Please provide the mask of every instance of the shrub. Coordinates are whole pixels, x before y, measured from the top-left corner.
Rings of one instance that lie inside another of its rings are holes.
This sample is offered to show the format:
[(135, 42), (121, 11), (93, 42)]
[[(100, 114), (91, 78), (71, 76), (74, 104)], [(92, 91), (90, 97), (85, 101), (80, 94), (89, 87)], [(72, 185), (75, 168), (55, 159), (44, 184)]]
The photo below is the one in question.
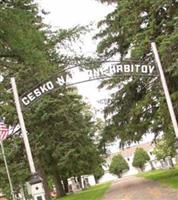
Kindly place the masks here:
[(117, 175), (119, 177), (121, 177), (123, 172), (127, 170), (129, 170), (129, 168), (128, 164), (122, 156), (122, 155), (119, 154), (119, 155), (113, 157), (111, 164), (109, 169), (110, 173)]
[(145, 150), (141, 148), (137, 148), (134, 154), (134, 157), (132, 165), (135, 167), (140, 168), (142, 172), (144, 169), (144, 165), (145, 167), (146, 162), (150, 160), (150, 158), (148, 154)]

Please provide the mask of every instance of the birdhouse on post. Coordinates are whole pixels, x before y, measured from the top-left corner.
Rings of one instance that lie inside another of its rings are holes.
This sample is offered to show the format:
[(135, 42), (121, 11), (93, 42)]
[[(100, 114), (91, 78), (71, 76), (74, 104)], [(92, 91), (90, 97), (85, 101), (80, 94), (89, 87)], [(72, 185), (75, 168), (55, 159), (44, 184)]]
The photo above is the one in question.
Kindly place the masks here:
[(29, 184), (29, 190), (28, 190), (31, 195), (32, 195), (33, 199), (34, 200), (45, 200), (45, 193), (42, 182), (42, 178), (37, 174), (33, 174), (30, 179)]

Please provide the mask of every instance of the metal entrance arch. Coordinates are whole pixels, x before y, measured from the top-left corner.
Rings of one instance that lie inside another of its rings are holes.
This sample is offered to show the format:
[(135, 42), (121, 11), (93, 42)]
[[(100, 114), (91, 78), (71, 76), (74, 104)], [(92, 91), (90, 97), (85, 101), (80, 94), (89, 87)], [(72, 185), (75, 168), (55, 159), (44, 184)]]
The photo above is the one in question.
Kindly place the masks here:
[[(127, 60), (129, 61), (121, 62), (123, 63), (116, 61), (102, 61), (99, 63), (100, 67), (91, 69), (85, 69), (79, 70), (80, 66), (76, 66), (69, 67), (64, 70), (60, 71), (59, 74), (65, 72), (65, 75), (57, 75), (53, 76), (47, 80), (39, 84), (33, 88), (26, 92), (20, 96), (20, 100), (22, 108), (24, 109), (31, 105), (34, 102), (39, 99), (46, 94), (53, 91), (63, 87), (68, 87), (74, 85), (101, 79), (108, 79), (114, 76), (120, 77), (127, 76), (142, 76), (157, 77), (158, 75), (155, 64), (154, 63), (150, 64), (132, 60)], [(77, 77), (75, 76), (79, 74), (81, 74)]]

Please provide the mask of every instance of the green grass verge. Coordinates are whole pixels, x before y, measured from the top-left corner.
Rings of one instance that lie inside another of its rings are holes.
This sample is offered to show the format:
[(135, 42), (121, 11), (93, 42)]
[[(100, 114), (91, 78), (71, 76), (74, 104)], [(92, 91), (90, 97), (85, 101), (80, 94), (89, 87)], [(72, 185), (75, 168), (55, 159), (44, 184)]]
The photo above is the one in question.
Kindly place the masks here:
[(157, 181), (161, 182), (160, 183), (168, 185), (174, 188), (178, 188), (178, 167), (177, 165), (175, 169), (156, 170), (144, 173), (139, 174), (138, 176), (141, 176), (146, 178), (149, 179)]
[(111, 184), (111, 182), (108, 182), (104, 184), (100, 184), (96, 186), (94, 186), (88, 189), (78, 193), (72, 194), (62, 198), (57, 199), (60, 200), (101, 200), (103, 196)]

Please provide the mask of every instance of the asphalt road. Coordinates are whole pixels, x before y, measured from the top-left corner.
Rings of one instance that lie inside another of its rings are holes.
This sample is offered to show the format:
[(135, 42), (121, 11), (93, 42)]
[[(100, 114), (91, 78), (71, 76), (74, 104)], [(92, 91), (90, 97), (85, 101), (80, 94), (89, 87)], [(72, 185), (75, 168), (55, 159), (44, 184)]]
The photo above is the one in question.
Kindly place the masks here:
[(166, 186), (162, 185), (157, 182), (144, 179), (145, 178), (133, 177), (126, 177), (128, 178), (123, 178), (118, 180), (114, 182), (102, 200), (178, 200), (178, 190), (170, 188)]

